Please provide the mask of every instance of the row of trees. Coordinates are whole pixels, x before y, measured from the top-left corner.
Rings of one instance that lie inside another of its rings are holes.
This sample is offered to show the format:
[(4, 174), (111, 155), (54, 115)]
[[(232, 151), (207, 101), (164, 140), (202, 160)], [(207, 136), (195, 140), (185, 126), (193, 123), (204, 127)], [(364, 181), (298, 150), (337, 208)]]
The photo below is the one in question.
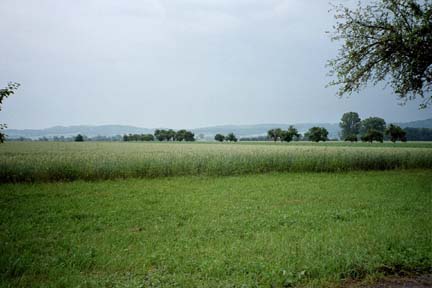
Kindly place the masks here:
[(267, 137), (275, 142), (279, 140), (281, 141), (290, 142), (295, 138), (297, 138), (297, 139), (301, 136), (298, 132), (298, 130), (291, 125), (286, 131), (281, 129), (281, 128), (270, 129), (267, 133)]
[(354, 142), (358, 141), (359, 136), (362, 141), (369, 142), (377, 141), (382, 143), (384, 139), (384, 135), (387, 135), (392, 142), (401, 141), (405, 142), (407, 140), (406, 133), (402, 128), (397, 125), (391, 124), (387, 127), (385, 120), (379, 117), (370, 117), (363, 120), (360, 118), (358, 113), (354, 112), (346, 112), (342, 117), (339, 126), (341, 129), (341, 139), (345, 141), (349, 141)]
[(154, 141), (155, 139), (154, 135), (152, 134), (131, 134), (127, 135), (124, 135), (123, 137), (123, 141)]
[(432, 141), (432, 129), (430, 128), (412, 128), (408, 127), (403, 129), (406, 133), (406, 136), (408, 140), (413, 141)]
[[(290, 142), (294, 140), (299, 141), (302, 137), (302, 136), (295, 127), (291, 125), (286, 131), (280, 128), (276, 128), (268, 130), (267, 135), (267, 139), (274, 140), (272, 141)], [(312, 127), (304, 134), (303, 139), (312, 141), (316, 142), (323, 141), (327, 141), (329, 132), (325, 128), (321, 127)]]
[(89, 141), (98, 142), (96, 141), (105, 142), (109, 142), (122, 141), (123, 139), (124, 138), (120, 135), (110, 136), (99, 136), (101, 135), (90, 137), (86, 136), (86, 135), (79, 134), (75, 136), (57, 136), (49, 137), (43, 136), (36, 139), (25, 137), (10, 138), (9, 136), (6, 140), (7, 141), (11, 141), (30, 142), (34, 141), (45, 142), (53, 141), (54, 142), (74, 142), (72, 141), (80, 142)]
[(154, 133), (155, 138), (159, 141), (195, 141), (194, 135), (195, 134), (190, 131), (183, 129), (176, 131), (175, 131), (171, 129), (167, 130), (163, 130), (157, 129)]
[(156, 129), (154, 134), (131, 134), (123, 136), (123, 141), (156, 141), (154, 140), (163, 141), (195, 141), (195, 134), (190, 131), (183, 129), (176, 131), (171, 129), (167, 130), (161, 129)]
[(228, 142), (237, 142), (238, 140), (234, 133), (229, 133), (228, 135), (216, 134), (214, 138), (216, 141), (221, 142), (227, 141)]

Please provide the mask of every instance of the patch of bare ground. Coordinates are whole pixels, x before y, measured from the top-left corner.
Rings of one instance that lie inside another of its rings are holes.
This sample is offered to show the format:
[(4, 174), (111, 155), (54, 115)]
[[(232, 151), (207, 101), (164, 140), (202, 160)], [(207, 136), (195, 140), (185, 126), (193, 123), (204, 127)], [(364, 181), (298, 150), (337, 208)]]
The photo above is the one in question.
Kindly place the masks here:
[(390, 276), (379, 279), (377, 282), (373, 283), (347, 283), (346, 288), (425, 288), (432, 287), (432, 274), (427, 274), (425, 275), (414, 275), (402, 277), (398, 276)]

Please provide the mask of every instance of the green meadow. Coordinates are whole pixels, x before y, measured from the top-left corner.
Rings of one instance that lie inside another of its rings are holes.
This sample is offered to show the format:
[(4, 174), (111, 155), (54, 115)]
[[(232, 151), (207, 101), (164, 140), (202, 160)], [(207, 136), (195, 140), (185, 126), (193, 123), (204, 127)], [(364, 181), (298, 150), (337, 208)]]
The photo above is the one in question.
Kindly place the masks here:
[(428, 143), (376, 144), (371, 145), (343, 143), (310, 144), (252, 143), (222, 144), (108, 143), (26, 143), (10, 142), (0, 146), (0, 287), (338, 287), (351, 280), (375, 279), (390, 274), (429, 273), (432, 269), (432, 150)]

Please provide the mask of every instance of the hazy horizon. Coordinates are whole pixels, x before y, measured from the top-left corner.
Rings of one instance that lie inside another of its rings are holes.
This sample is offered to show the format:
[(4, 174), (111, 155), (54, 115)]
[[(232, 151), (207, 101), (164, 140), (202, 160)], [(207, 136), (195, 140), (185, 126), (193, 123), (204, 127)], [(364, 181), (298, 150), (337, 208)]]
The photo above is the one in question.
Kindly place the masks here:
[[(22, 83), (16, 94), (5, 100), (0, 115), (0, 123), (7, 123), (9, 129), (41, 129), (56, 126), (89, 125), (126, 125), (145, 127), (195, 128), (226, 125), (250, 125), (272, 123), (338, 123), (344, 112), (355, 111), (363, 118), (374, 116), (382, 117), (388, 122), (404, 122), (431, 118), (431, 109), (418, 110), (419, 101), (412, 101), (401, 107), (393, 94), (382, 85), (365, 89), (361, 93), (339, 99), (335, 94), (336, 88), (324, 88), (331, 79), (327, 75), (326, 61), (336, 55), (340, 43), (332, 43), (325, 31), (331, 30), (334, 20), (327, 1), (275, 0), (264, 1), (252, 0), (181, 0), (177, 1), (133, 0), (125, 2), (94, 0), (79, 1), (51, 0), (30, 1), (18, 0), (2, 0), (0, 4), (0, 32), (4, 40), (0, 48), (0, 89), (10, 81)], [(357, 1), (339, 1), (349, 5)]]
[[(233, 126), (238, 127), (257, 126), (280, 125), (302, 125), (313, 124), (332, 125), (339, 124), (340, 120), (336, 122), (296, 122), (288, 123), (278, 122), (280, 123), (275, 122), (243, 124), (231, 124), (229, 123), (225, 124), (221, 124), (206, 126), (181, 127), (163, 126), (149, 127), (151, 126), (141, 126), (125, 124), (110, 123), (106, 124), (87, 124), (65, 125), (55, 125), (47, 127), (35, 128), (11, 128), (9, 127), (5, 130), (42, 130), (59, 127), (67, 128), (74, 127), (91, 127), (114, 126), (121, 126), (138, 128), (147, 129), (187, 129), (196, 130), (208, 128), (221, 127), (226, 127)], [(391, 121), (384, 119), (387, 124), (394, 123), (405, 123), (432, 119), (432, 117), (421, 119), (415, 119), (407, 121)]]

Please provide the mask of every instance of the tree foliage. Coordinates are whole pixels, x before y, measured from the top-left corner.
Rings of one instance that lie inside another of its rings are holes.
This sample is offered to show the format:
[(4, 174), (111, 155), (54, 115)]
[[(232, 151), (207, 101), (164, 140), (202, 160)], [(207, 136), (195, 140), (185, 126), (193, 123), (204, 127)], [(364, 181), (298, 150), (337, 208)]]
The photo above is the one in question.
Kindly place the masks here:
[[(5, 98), (9, 97), (9, 96), (14, 94), (17, 89), (19, 88), (20, 84), (18, 83), (13, 82), (9, 82), (7, 86), (3, 89), (0, 89), (0, 110), (1, 112), (2, 108), (1, 106)], [(5, 135), (4, 133), (0, 133), (0, 143), (3, 143), (5, 139)], [(7, 126), (6, 124), (1, 124), (0, 122), (0, 131), (8, 127)]]
[(235, 137), (234, 133), (229, 133), (225, 138), (226, 141), (233, 142), (237, 142), (238, 140), (236, 136)]
[(292, 138), (296, 138), (298, 139), (301, 135), (298, 131), (294, 126), (290, 125), (287, 132), (290, 134), (291, 134)]
[(407, 127), (403, 129), (406, 133), (407, 140), (414, 141), (432, 141), (432, 128), (415, 128)]
[(332, 40), (344, 42), (337, 57), (329, 61), (330, 75), (337, 78), (329, 84), (339, 86), (338, 92), (340, 96), (357, 92), (369, 83), (376, 84), (382, 81), (387, 82), (399, 97), (402, 103), (420, 96), (423, 100), (420, 106), (424, 108), (432, 103), (432, 0), (376, 0), (369, 4), (364, 6), (359, 3), (356, 9), (352, 10), (342, 5), (334, 6), (336, 22), (332, 36)]
[[(75, 137), (75, 142), (84, 142), (84, 138), (83, 135), (79, 134)], [(48, 142), (48, 139), (47, 140)]]
[(267, 135), (268, 139), (270, 139), (276, 142), (277, 140), (288, 142), (292, 141), (296, 136), (296, 138), (300, 137), (300, 134), (299, 134), (297, 129), (291, 125), (286, 131), (281, 129), (282, 128), (276, 128), (268, 130)]
[(128, 135), (124, 135), (123, 137), (123, 141), (154, 141), (155, 137), (151, 134), (130, 134)]
[(392, 124), (390, 124), (387, 128), (385, 132), (385, 134), (389, 136), (391, 141), (394, 142), (398, 141), (399, 140), (403, 142), (406, 142), (407, 140), (406, 136), (406, 132), (399, 126)]
[(341, 129), (341, 136), (342, 140), (348, 141), (352, 141), (354, 138), (357, 139), (357, 135), (359, 134), (361, 125), (361, 120), (358, 113), (354, 112), (346, 112), (348, 113), (344, 113), (339, 124), (339, 126)]
[(370, 117), (361, 121), (361, 126), (360, 131), (362, 135), (364, 135), (368, 133), (368, 131), (373, 130), (379, 131), (380, 133), (384, 133), (386, 128), (386, 123), (384, 119), (379, 117)]
[(282, 129), (278, 128), (274, 128), (276, 129), (272, 129), (268, 130), (267, 134), (268, 138), (276, 142), (276, 141), (280, 140), (283, 136), (283, 132)]
[(194, 135), (195, 134), (190, 131), (183, 129), (177, 131), (177, 132), (172, 129), (167, 130), (161, 129), (156, 129), (154, 133), (154, 137), (159, 141), (195, 141)]
[(358, 140), (358, 139), (357, 135), (353, 134), (349, 135), (348, 135), (343, 139), (344, 141), (357, 142)]
[(194, 135), (195, 134), (190, 131), (183, 129), (176, 131), (175, 134), (175, 140), (178, 141), (195, 141)]
[(317, 142), (324, 141), (324, 142), (328, 140), (328, 130), (322, 127), (311, 127), (305, 135), (305, 137), (309, 139), (310, 141)]
[(369, 129), (361, 138), (361, 140), (364, 142), (368, 142), (372, 143), (374, 141), (381, 142), (382, 144), (384, 136), (382, 132), (374, 129)]
[(214, 138), (216, 141), (223, 142), (225, 140), (225, 136), (221, 134), (216, 134)]

